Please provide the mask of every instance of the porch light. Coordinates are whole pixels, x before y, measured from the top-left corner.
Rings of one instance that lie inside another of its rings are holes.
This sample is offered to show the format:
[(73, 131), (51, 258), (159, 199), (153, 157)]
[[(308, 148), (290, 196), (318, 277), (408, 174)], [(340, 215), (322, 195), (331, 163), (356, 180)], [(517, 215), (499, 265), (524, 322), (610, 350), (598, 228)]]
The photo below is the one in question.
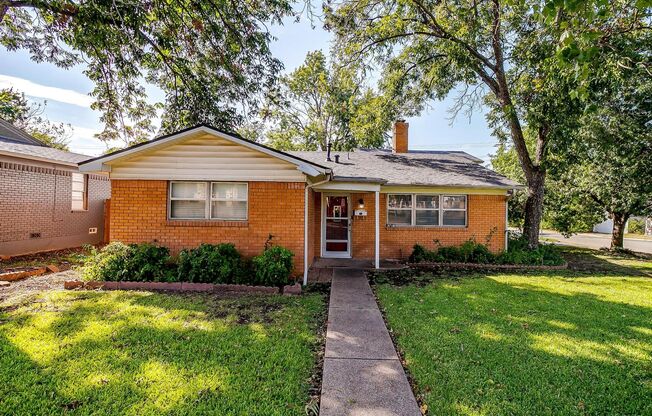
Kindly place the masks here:
[(359, 204), (359, 209), (364, 209), (364, 201), (361, 197), (358, 202)]

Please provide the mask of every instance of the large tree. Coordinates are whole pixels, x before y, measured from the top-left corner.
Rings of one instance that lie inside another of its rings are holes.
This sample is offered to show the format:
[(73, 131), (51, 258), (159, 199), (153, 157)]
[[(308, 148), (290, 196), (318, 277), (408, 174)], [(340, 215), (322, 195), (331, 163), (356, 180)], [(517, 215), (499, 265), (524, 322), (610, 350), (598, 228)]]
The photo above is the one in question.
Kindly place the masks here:
[(325, 150), (329, 143), (335, 149), (351, 149), (356, 147), (375, 148), (383, 147), (387, 140), (392, 118), (391, 104), (365, 86), (354, 66), (342, 67), (328, 64), (326, 57), (321, 51), (309, 52), (303, 64), (287, 76), (282, 77), (278, 86), (269, 93), (261, 115), (270, 127), (266, 135), (270, 145), (279, 149), (294, 150)]
[[(282, 65), (269, 51), (270, 36), (267, 26), (270, 22), (278, 22), (291, 12), (290, 0), (230, 1), (203, 1), (183, 0), (146, 2), (134, 0), (97, 1), (47, 0), (0, 0), (0, 43), (10, 50), (22, 49), (30, 52), (32, 60), (50, 62), (66, 69), (78, 64), (85, 67), (84, 73), (96, 84), (91, 94), (96, 99), (91, 108), (101, 111), (105, 127), (99, 138), (106, 141), (121, 139), (127, 144), (146, 140), (155, 129), (152, 123), (159, 108), (163, 109), (162, 130), (167, 131), (204, 121), (221, 128), (234, 129), (242, 120), (242, 113), (257, 106), (261, 92), (272, 85)], [(145, 88), (147, 82), (162, 89), (165, 94), (165, 103), (149, 103)]]
[(595, 89), (596, 109), (584, 115), (581, 120), (581, 126), (575, 133), (570, 150), (560, 162), (567, 167), (561, 171), (560, 191), (571, 190), (585, 197), (584, 209), (594, 206), (598, 211), (607, 212), (613, 223), (611, 249), (622, 249), (625, 226), (630, 217), (635, 215), (652, 216), (652, 77), (642, 65), (637, 69), (612, 74), (599, 83), (600, 87)]
[[(583, 231), (604, 219), (605, 212), (613, 221), (611, 249), (623, 249), (624, 228), (628, 218), (635, 215), (652, 215), (652, 116), (652, 79), (644, 64), (615, 71), (607, 65), (598, 70), (596, 78), (588, 85), (587, 103), (589, 107), (578, 120), (577, 128), (571, 131), (566, 147), (555, 153), (554, 163), (546, 180), (547, 188), (545, 203), (544, 217), (549, 225), (566, 234)], [(493, 168), (510, 177), (518, 179), (520, 174), (516, 164), (514, 148), (502, 145), (492, 159)], [(625, 47), (635, 54), (650, 44), (644, 36), (636, 42), (616, 42), (621, 47)], [(520, 199), (515, 197), (510, 203), (514, 205), (512, 211), (519, 214)], [(625, 51), (620, 51), (618, 56), (626, 56)]]
[[(564, 20), (570, 19), (563, 13), (558, 13), (558, 24), (552, 23), (542, 12), (548, 1), (461, 0), (456, 2), (444, 2), (436, 0), (345, 0), (327, 7), (327, 24), (337, 35), (336, 42), (344, 62), (367, 58), (382, 69), (382, 85), (401, 101), (405, 112), (419, 113), (429, 100), (444, 98), (453, 88), (461, 86), (463, 92), (456, 106), (475, 105), (481, 98), (488, 107), (490, 121), (499, 137), (510, 140), (518, 159), (527, 187), (527, 197), (525, 207), (524, 234), (530, 248), (538, 245), (539, 228), (543, 212), (545, 180), (551, 154), (566, 147), (569, 131), (575, 128), (583, 105), (578, 99), (578, 83), (574, 72), (560, 64), (558, 49)], [(525, 139), (528, 134), (533, 137), (533, 145), (528, 147)]]
[(68, 143), (72, 133), (72, 128), (69, 124), (59, 123), (53, 123), (43, 116), (47, 102), (39, 103), (29, 102), (23, 93), (16, 91), (11, 88), (0, 89), (0, 117), (33, 136), (47, 145), (51, 147), (63, 150), (68, 150)]

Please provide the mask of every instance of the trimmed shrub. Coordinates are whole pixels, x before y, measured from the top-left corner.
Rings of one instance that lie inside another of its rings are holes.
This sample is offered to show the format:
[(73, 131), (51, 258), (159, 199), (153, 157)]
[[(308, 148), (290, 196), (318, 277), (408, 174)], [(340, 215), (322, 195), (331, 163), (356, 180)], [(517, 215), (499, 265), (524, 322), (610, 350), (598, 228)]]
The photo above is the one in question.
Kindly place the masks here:
[(177, 276), (180, 281), (184, 281), (200, 283), (218, 283), (222, 284), (243, 283), (250, 283), (246, 281), (251, 279), (245, 268), (240, 254), (232, 243), (210, 244), (203, 243), (196, 248), (182, 250), (178, 258)]
[(292, 270), (293, 270), (293, 258), (294, 254), (289, 250), (283, 247), (278, 246), (274, 246), (268, 248), (260, 255), (253, 258), (253, 265), (255, 270), (256, 284), (268, 286), (276, 286), (280, 287), (289, 284)]
[(119, 242), (113, 242), (99, 250), (93, 249), (90, 254), (88, 260), (82, 269), (82, 279), (89, 281), (93, 280), (100, 281), (174, 281), (174, 275), (171, 269), (171, 260), (168, 248), (147, 243), (126, 245)]

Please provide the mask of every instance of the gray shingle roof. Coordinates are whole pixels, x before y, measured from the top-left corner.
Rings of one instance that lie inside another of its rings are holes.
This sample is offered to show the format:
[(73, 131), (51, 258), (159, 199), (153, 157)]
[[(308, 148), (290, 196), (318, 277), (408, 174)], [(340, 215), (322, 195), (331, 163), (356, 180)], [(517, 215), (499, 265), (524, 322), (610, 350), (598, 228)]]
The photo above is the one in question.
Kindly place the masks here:
[(43, 160), (44, 159), (55, 162), (60, 162), (76, 164), (92, 157), (91, 156), (69, 152), (52, 148), (45, 146), (38, 146), (25, 144), (13, 143), (4, 141), (0, 141), (0, 153), (6, 153), (15, 154), (20, 157)]
[[(326, 161), (326, 152), (313, 152), (307, 151), (287, 152), (296, 156), (333, 169), (334, 180), (371, 181), (384, 182), (388, 185), (420, 185), (450, 187), (479, 187), (512, 188), (520, 186), (517, 182), (512, 181), (481, 165), (482, 160), (460, 151), (421, 151), (395, 154), (388, 150), (357, 150), (353, 152), (332, 152), (331, 156), (332, 162)], [(334, 163), (334, 156), (340, 154), (340, 163)]]
[(5, 120), (0, 119), (0, 141), (5, 142), (17, 143), (24, 144), (47, 147), (46, 145), (37, 139), (28, 134), (22, 130), (14, 126), (10, 123)]

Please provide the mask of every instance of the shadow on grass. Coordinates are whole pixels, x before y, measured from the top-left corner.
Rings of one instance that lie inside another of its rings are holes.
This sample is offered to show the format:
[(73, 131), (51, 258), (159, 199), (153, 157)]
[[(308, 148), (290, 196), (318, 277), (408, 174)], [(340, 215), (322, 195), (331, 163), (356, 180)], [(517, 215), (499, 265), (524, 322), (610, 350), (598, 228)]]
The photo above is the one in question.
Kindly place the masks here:
[(652, 293), (652, 281), (632, 277), (620, 297), (617, 286), (587, 287), (584, 279), (570, 282), (564, 279), (517, 277), (507, 275), (495, 278), (439, 281), (426, 288), (378, 286), (377, 293), (417, 386), (417, 393), (423, 396), (433, 414), (652, 414), (652, 305), (649, 298)]
[[(274, 298), (216, 299), (206, 296), (179, 296), (142, 293), (113, 292), (109, 293), (63, 293), (0, 315), (0, 398), (0, 414), (58, 414), (67, 411), (85, 414), (301, 414), (308, 396), (306, 383), (313, 366), (312, 344), (313, 338), (312, 315), (324, 307), (317, 298), (289, 299)], [(237, 306), (241, 300), (245, 304), (281, 304), (263, 320), (253, 319), (246, 323), (238, 322)], [(228, 311), (219, 317), (210, 312), (216, 308)]]

